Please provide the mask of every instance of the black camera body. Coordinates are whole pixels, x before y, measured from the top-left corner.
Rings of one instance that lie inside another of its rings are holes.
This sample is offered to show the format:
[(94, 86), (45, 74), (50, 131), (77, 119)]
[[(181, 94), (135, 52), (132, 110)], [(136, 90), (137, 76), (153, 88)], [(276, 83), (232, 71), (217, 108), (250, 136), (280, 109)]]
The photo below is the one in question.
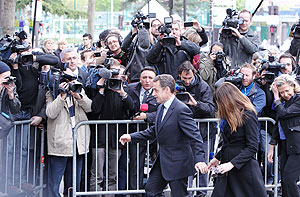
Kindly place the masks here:
[(164, 20), (164, 24), (159, 27), (158, 29), (159, 33), (164, 35), (164, 39), (163, 37), (162, 42), (163, 47), (168, 47), (176, 45), (176, 41), (174, 37), (170, 35), (172, 31), (172, 29), (171, 31), (173, 21), (172, 17), (165, 17)]
[(242, 85), (243, 74), (239, 72), (235, 71), (234, 70), (233, 74), (226, 77), (225, 78), (225, 82), (229, 82), (233, 84), (240, 89)]
[(230, 27), (237, 29), (238, 29), (239, 25), (239, 24), (243, 24), (244, 22), (243, 18), (237, 18), (238, 12), (235, 10), (233, 10), (229, 8), (225, 10), (227, 15), (223, 22), (223, 26), (222, 35), (225, 36), (232, 36), (232, 29), (231, 31)]
[(216, 55), (216, 62), (218, 63), (222, 63), (225, 59), (225, 53), (223, 51), (219, 50), (215, 55)]
[(285, 69), (285, 64), (280, 63), (277, 61), (276, 61), (274, 56), (269, 56), (268, 61), (264, 61), (263, 65), (260, 70), (259, 73), (260, 73), (264, 70), (266, 70), (266, 73), (264, 74), (264, 78), (266, 82), (267, 83), (271, 84), (278, 75), (280, 69)]
[(300, 18), (298, 24), (294, 24), (291, 29), (291, 31), (293, 35), (294, 38), (299, 39), (300, 39)]
[(33, 60), (33, 55), (31, 54), (26, 54), (22, 55), (22, 54), (18, 57), (18, 61), (21, 65), (26, 66), (30, 66), (32, 65), (34, 61)]
[(177, 92), (176, 94), (176, 98), (184, 103), (188, 103), (190, 99), (189, 94), (187, 92), (186, 88), (183, 84), (183, 81), (181, 80), (177, 80), (176, 83), (176, 88)]
[(8, 35), (6, 35), (0, 39), (0, 55), (3, 61), (4, 61), (8, 60), (11, 54), (17, 52), (15, 53), (20, 53), (25, 51), (29, 49), (30, 47), (30, 45), (28, 43), (24, 41), (27, 37), (27, 35), (25, 31), (21, 31), (21, 32), (18, 33), (17, 31), (14, 36), (15, 37), (12, 37)]
[[(74, 81), (78, 78), (76, 76), (68, 74), (63, 72), (59, 69), (55, 68), (51, 68), (48, 72), (42, 71), (40, 72), (39, 82), (43, 89), (49, 89), (52, 95), (53, 99), (55, 99), (59, 93), (66, 93), (70, 91), (74, 92), (75, 93), (80, 93), (83, 87), (83, 86), (80, 82)], [(69, 83), (68, 84), (67, 88), (61, 88), (60, 89), (59, 84), (63, 82)]]
[(144, 29), (150, 29), (150, 23), (148, 22), (143, 21), (149, 18), (156, 18), (156, 14), (154, 13), (150, 13), (147, 15), (145, 15), (139, 10), (136, 14), (134, 19), (133, 19), (131, 23), (132, 27), (136, 28), (136, 27), (140, 29), (144, 27), (146, 28)]
[(5, 85), (7, 85), (12, 84), (16, 82), (16, 77), (10, 76), (6, 78), (8, 78), (9, 79), (5, 82), (2, 83)]

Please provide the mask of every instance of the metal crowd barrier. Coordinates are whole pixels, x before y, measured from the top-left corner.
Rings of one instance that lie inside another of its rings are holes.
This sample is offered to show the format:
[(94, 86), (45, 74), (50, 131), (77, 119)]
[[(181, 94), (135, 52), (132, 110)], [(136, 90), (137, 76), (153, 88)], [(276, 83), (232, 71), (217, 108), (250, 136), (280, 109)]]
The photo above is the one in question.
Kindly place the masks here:
[(44, 137), (45, 133), (44, 130), (40, 130), (35, 126), (30, 126), (31, 120), (25, 120), (21, 121), (15, 121), (14, 126), (6, 138), (0, 140), (0, 153), (1, 157), (0, 164), (0, 196), (8, 196), (12, 195), (21, 196), (43, 196), (43, 189), (45, 186), (43, 182), (44, 170)]
[[(88, 172), (87, 159), (88, 158), (87, 153), (84, 156), (84, 163), (83, 161), (85, 175), (84, 180), (84, 187), (79, 191), (75, 191), (79, 189), (76, 189), (76, 173), (73, 173), (73, 185), (72, 196), (107, 195), (107, 196), (115, 194), (140, 194), (145, 193), (144, 189), (139, 188), (139, 183), (137, 185), (137, 189), (131, 190), (129, 188), (129, 147), (127, 142), (126, 161), (126, 188), (121, 190), (118, 189), (119, 177), (117, 173), (116, 177), (116, 190), (110, 191), (108, 189), (109, 185), (108, 176), (109, 167), (108, 160), (108, 129), (109, 125), (116, 125), (116, 134), (118, 137), (120, 131), (119, 128), (120, 124), (126, 125), (126, 131), (123, 133), (130, 133), (129, 125), (136, 124), (137, 130), (138, 132), (141, 124), (145, 124), (145, 121), (131, 120), (99, 120), (97, 121), (85, 121), (78, 123), (74, 129), (73, 136), (73, 172), (76, 172), (76, 154), (77, 128), (84, 126), (85, 128), (85, 137), (87, 132), (87, 127), (90, 125), (95, 125), (95, 130), (97, 130), (100, 125), (105, 125), (106, 140), (105, 151), (105, 168), (104, 177), (102, 183), (104, 189), (99, 191), (96, 186), (96, 191), (88, 191), (88, 184), (87, 176)], [(277, 146), (275, 146), (274, 157), (274, 184), (270, 185), (267, 185), (267, 156), (268, 150), (265, 150), (265, 159), (264, 157), (265, 167), (264, 180), (266, 188), (274, 188), (274, 197), (278, 196), (278, 188), (280, 185), (278, 182), (278, 155)], [(197, 191), (212, 191), (213, 189), (212, 183), (210, 180), (210, 176), (208, 176), (208, 187), (199, 187), (199, 173), (196, 177), (197, 181), (194, 180), (193, 186), (188, 188), (188, 192)], [(218, 123), (218, 118), (211, 118), (209, 119), (196, 119), (199, 128), (200, 123), (207, 123), (207, 127), (208, 133), (207, 139), (211, 139), (210, 132), (210, 124)], [(145, 160), (146, 176), (148, 180), (149, 177), (150, 168), (149, 157), (149, 140), (147, 143), (146, 159)], [(216, 153), (218, 147), (220, 130), (221, 129), (217, 128), (217, 133), (213, 141), (212, 146), (213, 152)], [(275, 123), (274, 119), (261, 117), (258, 122), (264, 122), (265, 126), (265, 132), (267, 132), (268, 128), (267, 122)], [(208, 140), (207, 163), (209, 162), (210, 152), (211, 154), (210, 140)], [(119, 166), (119, 162), (116, 162), (116, 168), (118, 173)], [(139, 154), (137, 154), (137, 164), (137, 169), (139, 163)], [(119, 157), (119, 153), (117, 150), (116, 155), (117, 161)], [(96, 162), (96, 181), (97, 179), (97, 171), (98, 167)], [(139, 182), (139, 175), (137, 170), (137, 183)], [(87, 137), (85, 138), (85, 149), (87, 145)], [(139, 153), (139, 144), (137, 144), (137, 153)], [(96, 147), (98, 147), (97, 140), (95, 141)], [(116, 142), (118, 144), (119, 139), (117, 137)], [(265, 143), (268, 144), (266, 137)], [(170, 191), (170, 189), (166, 189), (165, 191)], [(98, 138), (96, 131), (96, 139)], [(97, 161), (97, 153), (96, 155), (96, 159)], [(264, 147), (267, 149), (267, 146)]]

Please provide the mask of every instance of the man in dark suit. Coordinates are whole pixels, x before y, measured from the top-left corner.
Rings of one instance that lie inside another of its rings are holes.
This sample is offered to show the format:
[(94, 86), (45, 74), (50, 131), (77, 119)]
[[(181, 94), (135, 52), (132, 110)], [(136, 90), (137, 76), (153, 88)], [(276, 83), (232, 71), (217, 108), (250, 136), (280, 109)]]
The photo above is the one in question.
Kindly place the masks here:
[[(134, 120), (143, 120), (149, 123), (155, 122), (157, 106), (158, 106), (157, 102), (155, 98), (152, 94), (153, 90), (153, 80), (156, 75), (155, 70), (151, 67), (146, 67), (142, 69), (140, 76), (140, 82), (133, 83), (129, 84), (127, 89), (128, 97), (131, 99), (134, 106), (130, 112), (130, 116), (134, 116)], [(144, 167), (145, 161), (145, 157), (147, 149), (147, 145), (146, 141), (144, 142), (138, 144), (140, 145), (134, 143), (130, 144), (129, 152), (130, 150), (129, 179), (130, 189), (135, 189), (139, 188), (139, 189), (143, 188)], [(141, 104), (148, 104), (148, 110), (145, 112), (140, 112), (140, 108)], [(156, 148), (157, 146), (155, 142), (150, 144), (150, 152), (157, 152)], [(139, 131), (147, 129), (148, 123), (139, 124)], [(138, 125), (134, 124), (130, 126), (130, 133), (137, 131), (137, 126)], [(141, 196), (141, 194), (137, 195), (130, 195), (133, 196)], [(139, 187), (137, 187), (137, 180), (139, 183)], [(137, 154), (139, 155), (139, 159), (137, 159)], [(137, 164), (139, 170), (137, 173)]]
[(125, 134), (119, 139), (122, 144), (132, 141), (133, 143), (156, 139), (159, 145), (159, 151), (158, 156), (153, 166), (145, 189), (147, 194), (151, 196), (160, 196), (162, 193), (166, 185), (169, 184), (171, 188), (171, 193), (172, 197), (176, 196), (180, 197), (188, 195), (187, 190), (187, 182), (188, 176), (195, 174), (195, 169), (203, 173), (207, 173), (207, 167), (204, 160), (204, 151), (202, 145), (203, 141), (197, 126), (193, 119), (191, 110), (183, 103), (175, 98), (175, 82), (172, 76), (167, 74), (163, 74), (154, 78), (153, 83), (153, 95), (161, 105), (158, 107), (155, 125), (143, 131), (130, 134)]

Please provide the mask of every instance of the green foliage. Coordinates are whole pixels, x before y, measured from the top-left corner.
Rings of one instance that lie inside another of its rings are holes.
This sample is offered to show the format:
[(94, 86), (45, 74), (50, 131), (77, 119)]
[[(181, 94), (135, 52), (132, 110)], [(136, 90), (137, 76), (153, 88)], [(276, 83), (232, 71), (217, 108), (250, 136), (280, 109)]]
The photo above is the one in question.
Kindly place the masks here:
[[(109, 0), (95, 0), (95, 10), (98, 11), (110, 11), (111, 7), (111, 1)], [(123, 10), (121, 9), (121, 5), (123, 2), (123, 0), (113, 0), (114, 11), (119, 11)]]
[(236, 9), (237, 11), (241, 11), (241, 10), (245, 9), (245, 0), (237, 0), (236, 3)]
[[(63, 16), (62, 15), (66, 16), (70, 18), (77, 19), (81, 16), (82, 17), (86, 17), (86, 13), (84, 12), (78, 11), (71, 9), (64, 4), (62, 0), (43, 0), (42, 3), (43, 7), (43, 11), (44, 11), (47, 13), (55, 14), (59, 16)], [(31, 0), (17, 0), (16, 6), (16, 10), (20, 9), (24, 9), (26, 6), (31, 4)]]

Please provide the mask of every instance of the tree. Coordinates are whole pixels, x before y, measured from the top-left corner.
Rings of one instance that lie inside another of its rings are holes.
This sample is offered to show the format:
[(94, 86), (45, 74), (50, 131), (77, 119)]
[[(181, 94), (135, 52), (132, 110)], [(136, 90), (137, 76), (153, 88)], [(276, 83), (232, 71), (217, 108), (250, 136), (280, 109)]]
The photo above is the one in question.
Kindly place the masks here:
[(0, 25), (0, 30), (2, 26), (2, 34), (4, 35), (8, 34), (11, 35), (14, 33), (15, 29), (14, 25), (15, 15), (16, 0), (0, 0), (1, 9)]
[[(64, 4), (62, 0), (44, 0), (42, 1), (43, 5), (43, 11), (47, 12), (45, 13), (57, 14), (55, 15), (61, 16), (63, 15), (69, 17), (67, 18), (77, 19), (81, 16), (82, 17), (86, 17), (86, 13), (84, 12), (78, 11), (71, 9)], [(16, 3), (16, 9), (24, 9), (26, 6), (31, 4), (32, 0), (17, 0)]]
[(87, 12), (88, 16), (88, 33), (92, 35), (94, 35), (94, 27), (95, 11), (95, 0), (89, 0), (88, 3), (88, 14)]

